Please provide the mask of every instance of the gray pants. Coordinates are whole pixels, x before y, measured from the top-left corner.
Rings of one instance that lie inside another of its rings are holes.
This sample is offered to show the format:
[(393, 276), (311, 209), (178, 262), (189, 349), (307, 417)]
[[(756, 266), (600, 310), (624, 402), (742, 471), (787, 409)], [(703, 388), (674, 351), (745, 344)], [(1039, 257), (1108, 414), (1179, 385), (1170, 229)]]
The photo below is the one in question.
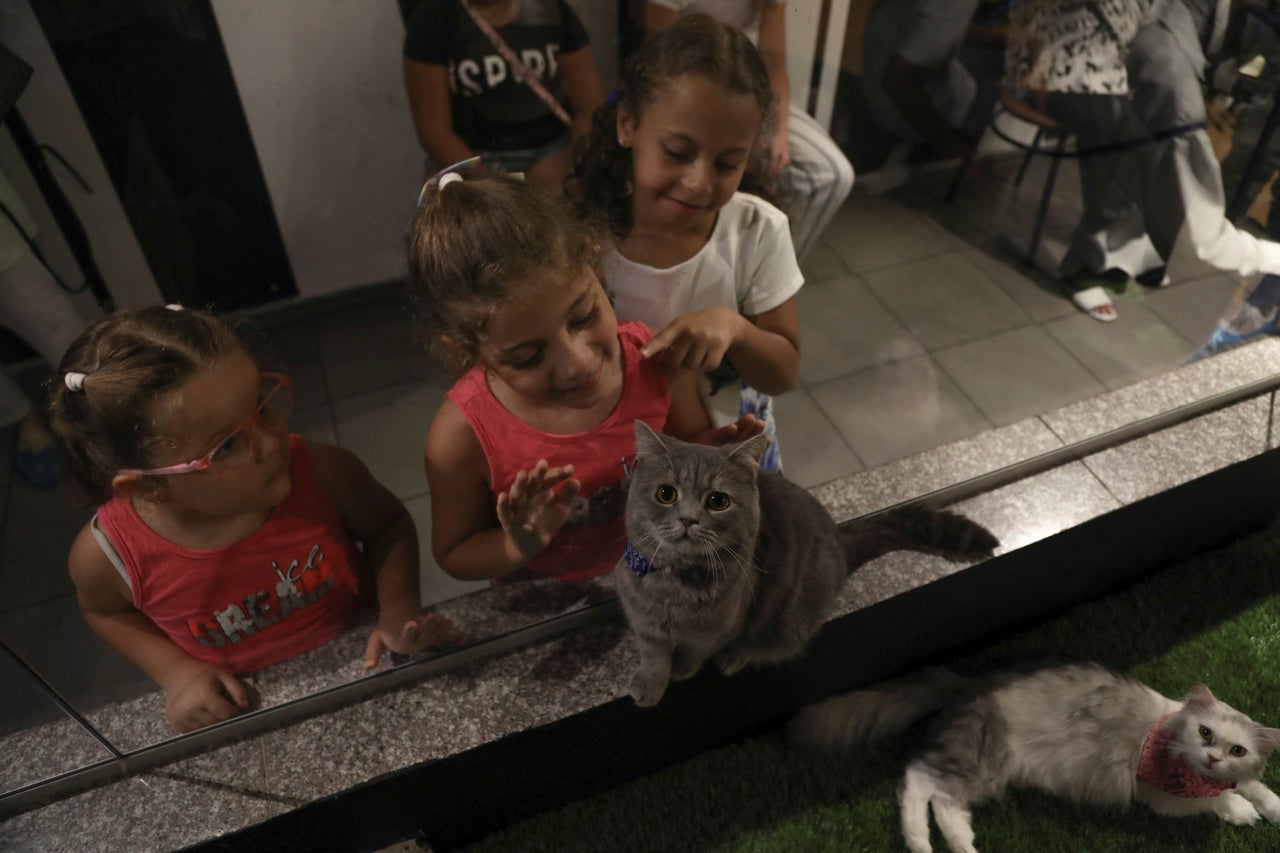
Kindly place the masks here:
[[(43, 265), (27, 252), (0, 273), (0, 324), (15, 332), (52, 367), (57, 367), (70, 344), (85, 327), (85, 323), (69, 299)], [(0, 370), (0, 425), (14, 424), (23, 419), (31, 410), (31, 403), (20, 387), (8, 374)]]
[(796, 105), (792, 105), (788, 113), (789, 141), (792, 162), (780, 175), (780, 202), (788, 214), (796, 257), (801, 260), (817, 241), (847, 197), (854, 183), (854, 170), (842, 151), (817, 121)]
[(1180, 1), (1169, 2), (1158, 21), (1142, 27), (1129, 47), (1130, 97), (1055, 93), (1049, 97), (1049, 114), (1076, 134), (1080, 150), (1107, 152), (1081, 155), (1080, 166), (1084, 210), (1062, 265), (1062, 274), (1097, 273), (1114, 267), (1136, 274), (1166, 263), (1183, 229), (1199, 258), (1217, 269), (1247, 275), (1259, 272), (1280, 273), (1280, 245), (1255, 239), (1225, 219), (1225, 196), (1220, 168), (1204, 126), (1205, 114), (1200, 75), (1204, 62), (1191, 16)]

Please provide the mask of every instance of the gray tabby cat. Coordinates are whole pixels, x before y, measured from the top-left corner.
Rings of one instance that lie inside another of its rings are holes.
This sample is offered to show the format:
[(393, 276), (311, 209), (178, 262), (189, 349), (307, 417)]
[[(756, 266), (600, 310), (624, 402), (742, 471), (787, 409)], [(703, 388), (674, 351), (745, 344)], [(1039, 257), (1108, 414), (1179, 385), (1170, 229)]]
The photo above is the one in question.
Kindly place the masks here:
[(639, 705), (650, 706), (660, 701), (670, 679), (689, 678), (711, 657), (727, 676), (748, 664), (779, 661), (799, 655), (820, 627), (852, 569), (891, 550), (907, 549), (936, 553), (954, 560), (987, 557), (998, 543), (986, 529), (956, 514), (915, 507), (886, 513), (849, 529), (839, 529), (823, 506), (807, 491), (776, 474), (759, 472), (758, 460), (768, 440), (762, 435), (723, 449), (691, 444), (658, 434), (637, 420), (637, 461), (628, 489), (626, 524), (629, 540), (624, 557), (614, 569), (616, 585), (639, 648), (641, 661), (628, 690)]
[(1059, 665), (1020, 672), (1007, 671), (972, 680), (937, 671), (842, 695), (804, 709), (789, 725), (791, 739), (811, 745), (840, 746), (865, 742), (898, 732), (937, 711), (921, 753), (908, 763), (899, 795), (902, 827), (908, 848), (915, 853), (930, 851), (929, 809), (952, 851), (975, 851), (970, 805), (1000, 794), (1009, 785), (1037, 788), (1078, 802), (1126, 806), (1136, 799), (1158, 813), (1175, 817), (1210, 812), (1233, 824), (1250, 825), (1261, 817), (1280, 823), (1280, 798), (1261, 781), (1267, 758), (1280, 741), (1280, 729), (1264, 727), (1214, 697), (1206, 686), (1196, 683), (1181, 702), (1170, 699), (1141, 683), (1092, 663)]

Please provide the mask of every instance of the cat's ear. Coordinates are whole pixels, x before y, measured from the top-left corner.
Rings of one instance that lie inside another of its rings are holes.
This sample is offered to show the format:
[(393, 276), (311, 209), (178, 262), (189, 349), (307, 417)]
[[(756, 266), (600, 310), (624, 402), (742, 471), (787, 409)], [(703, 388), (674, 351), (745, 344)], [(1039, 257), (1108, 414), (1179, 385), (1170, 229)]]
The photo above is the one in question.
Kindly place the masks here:
[(658, 456), (666, 453), (668, 448), (666, 442), (662, 436), (642, 420), (636, 419), (634, 425), (638, 456)]
[(1280, 728), (1270, 728), (1262, 726), (1258, 726), (1255, 733), (1258, 743), (1262, 751), (1268, 754), (1280, 745)]
[(727, 455), (730, 459), (746, 463), (753, 469), (758, 469), (760, 460), (766, 449), (770, 439), (765, 433), (760, 433), (730, 449)]
[(1205, 684), (1198, 682), (1192, 686), (1185, 699), (1185, 703), (1190, 706), (1203, 710), (1211, 709), (1216, 703), (1216, 699)]
[(1260, 750), (1266, 754), (1270, 754), (1278, 746), (1280, 746), (1280, 728), (1271, 728), (1258, 725), (1255, 731), (1255, 734)]

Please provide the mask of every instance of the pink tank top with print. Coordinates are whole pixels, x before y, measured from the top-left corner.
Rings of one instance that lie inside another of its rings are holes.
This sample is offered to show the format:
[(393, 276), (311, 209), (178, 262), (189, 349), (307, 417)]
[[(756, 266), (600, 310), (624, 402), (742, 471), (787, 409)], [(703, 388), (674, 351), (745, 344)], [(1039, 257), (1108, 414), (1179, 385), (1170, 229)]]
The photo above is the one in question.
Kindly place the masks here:
[(670, 406), (670, 394), (661, 364), (655, 359), (643, 360), (639, 351), (652, 335), (645, 324), (631, 321), (618, 326), (624, 372), (622, 396), (612, 413), (596, 427), (584, 433), (564, 435), (541, 432), (521, 421), (500, 403), (490, 390), (482, 366), (475, 367), (456, 383), (447, 395), (463, 412), (482, 446), (490, 467), (490, 483), (494, 496), (509, 489), (517, 473), (530, 468), (543, 457), (553, 466), (571, 463), (583, 488), (567, 524), (552, 540), (547, 549), (525, 567), (535, 576), (574, 580), (598, 576), (610, 570), (622, 554), (625, 543), (623, 479), (628, 475), (635, 456), (634, 420), (641, 420), (659, 432), (665, 424)]
[(123, 561), (135, 605), (181, 648), (197, 658), (236, 673), (251, 672), (301, 654), (332, 639), (348, 625), (359, 604), (359, 554), (315, 476), (311, 454), (304, 439), (291, 435), (290, 494), (274, 508), (263, 526), (247, 538), (224, 548), (205, 550), (188, 549), (160, 537), (137, 515), (128, 499), (119, 494), (98, 509), (96, 520)]

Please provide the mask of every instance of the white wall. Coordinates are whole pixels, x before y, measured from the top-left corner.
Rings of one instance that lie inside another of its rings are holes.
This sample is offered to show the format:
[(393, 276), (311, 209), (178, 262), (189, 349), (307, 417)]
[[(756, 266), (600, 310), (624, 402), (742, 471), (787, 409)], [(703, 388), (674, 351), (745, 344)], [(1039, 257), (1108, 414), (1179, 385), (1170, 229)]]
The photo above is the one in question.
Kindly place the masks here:
[[(792, 103), (808, 106), (812, 68), (816, 56), (821, 65), (816, 104), (813, 114), (821, 126), (829, 128), (838, 76), (840, 60), (847, 23), (850, 0), (792, 0), (787, 5), (787, 40), (788, 70)], [(828, 18), (826, 38), (818, 44), (818, 29), (822, 11), (826, 5)]]
[(400, 50), (404, 32), (395, 1), (341, 0), (319, 4), (303, 0), (214, 0), (213, 6), (300, 295), (309, 296), (399, 277), (404, 267), (402, 232), (421, 184), (421, 158), (409, 116), (400, 73)]
[[(59, 163), (51, 168), (87, 232), (99, 270), (118, 305), (125, 307), (159, 303), (161, 296), (121, 204), (48, 43), (27, 0), (0, 1), (0, 35), (7, 47), (35, 69), (17, 105), (37, 141), (56, 147), (94, 190), (86, 194)], [(70, 285), (82, 281), (77, 264), (7, 128), (0, 135), (0, 167), (10, 179), (39, 223), (37, 242), (51, 264)], [(87, 291), (74, 297), (75, 303), (87, 319), (96, 315), (96, 302)]]
[[(412, 127), (401, 74), (402, 23), (395, 0), (211, 0), (300, 295), (314, 296), (401, 277), (404, 270), (402, 234), (422, 180), (422, 156)], [(152, 304), (161, 297), (110, 181), (27, 0), (0, 1), (0, 30), (6, 44), (37, 70), (19, 105), (37, 137), (60, 148), (96, 189), (93, 195), (82, 194), (69, 179), (61, 181), (88, 230), (103, 274), (121, 305)], [(0, 135), (0, 164), (41, 221), (41, 242), (60, 269), (74, 272), (75, 266), (6, 132)], [(603, 0), (571, 0), (589, 31), (604, 84), (610, 88), (615, 81), (617, 5)]]
[[(412, 125), (401, 73), (401, 52), (404, 29), (394, 0), (332, 0), (321, 5), (310, 0), (213, 0), (213, 6), (300, 294), (310, 296), (396, 278), (404, 274), (403, 228), (412, 211), (422, 179), (422, 157)], [(610, 4), (577, 0), (599, 61), (610, 73), (615, 55), (616, 10)]]

